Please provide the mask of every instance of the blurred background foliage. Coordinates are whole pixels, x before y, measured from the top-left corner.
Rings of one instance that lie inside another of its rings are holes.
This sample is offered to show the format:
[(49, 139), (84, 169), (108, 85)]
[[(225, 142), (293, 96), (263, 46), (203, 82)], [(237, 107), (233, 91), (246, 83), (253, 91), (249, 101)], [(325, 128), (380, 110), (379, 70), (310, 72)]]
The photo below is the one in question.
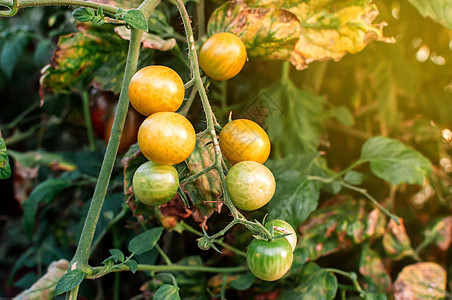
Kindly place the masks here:
[[(397, 1), (377, 0), (372, 2), (380, 11), (374, 22), (389, 23), (377, 40), (395, 39), (395, 43), (371, 42), (359, 53), (331, 56), (341, 61), (315, 59), (307, 65), (294, 60), (288, 50), (295, 46), (300, 31), (291, 32), (273, 46), (273, 50), (253, 48), (258, 55), (250, 57), (241, 73), (227, 82), (209, 82), (209, 96), (220, 124), (224, 125), (231, 111), (233, 118), (251, 118), (266, 128), (272, 142), (272, 154), (267, 164), (276, 176), (278, 189), (275, 197), (266, 209), (245, 214), (252, 219), (261, 219), (268, 211), (272, 217), (283, 217), (296, 226), (300, 237), (292, 269), (288, 277), (273, 283), (264, 283), (247, 274), (222, 276), (178, 272), (176, 276), (182, 299), (217, 299), (224, 291), (229, 298), (285, 299), (308, 295), (313, 299), (351, 299), (358, 296), (347, 276), (335, 276), (328, 267), (358, 274), (361, 285), (369, 292), (368, 299), (390, 299), (405, 294), (404, 286), (413, 287), (421, 299), (428, 289), (424, 282), (438, 284), (438, 298), (449, 295), (452, 287), (451, 241), (452, 231), (451, 147), (452, 135), (452, 38), (449, 1)], [(0, 211), (0, 297), (11, 297), (28, 288), (46, 273), (47, 267), (55, 260), (72, 258), (94, 188), (108, 137), (124, 67), (127, 46), (125, 30), (109, 24), (99, 27), (76, 22), (68, 9), (47, 7), (24, 9), (14, 18), (0, 18), (0, 128), (8, 150), (13, 177), (0, 181), (2, 205)], [(118, 159), (97, 229), (90, 264), (99, 265), (111, 248), (125, 248), (128, 241), (145, 227), (161, 223), (166, 229), (159, 244), (173, 261), (183, 264), (221, 266), (243, 264), (244, 260), (226, 249), (221, 256), (213, 251), (202, 252), (195, 246), (199, 224), (207, 224), (210, 232), (217, 232), (229, 222), (229, 216), (221, 206), (203, 203), (219, 197), (218, 180), (213, 175), (183, 188), (193, 205), (189, 210), (178, 197), (166, 205), (154, 209), (136, 204), (131, 196), (130, 177), (143, 159), (133, 141), (142, 118), (135, 116), (127, 119), (129, 142), (125, 141)], [(162, 64), (174, 68), (186, 82), (190, 79), (183, 33), (176, 9), (168, 2), (162, 2), (149, 21), (150, 29), (140, 56), (139, 65)], [(349, 167), (362, 156), (362, 146), (374, 136), (385, 136), (402, 142), (428, 159), (433, 167), (420, 164), (414, 172), (431, 170), (425, 180), (389, 180), (390, 174), (380, 176), (368, 164), (359, 164), (353, 172)], [(126, 272), (83, 283), (81, 293), (85, 299), (148, 299), (165, 280), (151, 274)], [(238, 34), (245, 34), (229, 23), (212, 20), (207, 28), (207, 19), (223, 1), (201, 1), (187, 3), (200, 46), (206, 33), (225, 28)], [(177, 166), (181, 175), (208, 166), (213, 152), (199, 141), (188, 165)], [(181, 113), (185, 111), (197, 130), (202, 130), (204, 123), (200, 102), (189, 89)], [(252, 236), (245, 228), (234, 227), (225, 237), (224, 242), (244, 251)], [(404, 220), (399, 227), (365, 199), (365, 192)], [(295, 6), (296, 1), (246, 1), (248, 5), (276, 9)], [(155, 249), (136, 260), (148, 264), (163, 263)], [(85, 109), (88, 104), (95, 139), (88, 139)], [(341, 182), (320, 182), (312, 180), (312, 176), (324, 178), (343, 178)], [(302, 71), (279, 60), (266, 60), (272, 56), (289, 60)], [(267, 25), (277, 34), (281, 28), (271, 21)], [(370, 1), (349, 1), (366, 7)], [(339, 7), (331, 6), (329, 17)], [(292, 10), (294, 15), (300, 16), (300, 10)], [(313, 5), (318, 1), (301, 1)], [(426, 278), (416, 277), (419, 271)]]

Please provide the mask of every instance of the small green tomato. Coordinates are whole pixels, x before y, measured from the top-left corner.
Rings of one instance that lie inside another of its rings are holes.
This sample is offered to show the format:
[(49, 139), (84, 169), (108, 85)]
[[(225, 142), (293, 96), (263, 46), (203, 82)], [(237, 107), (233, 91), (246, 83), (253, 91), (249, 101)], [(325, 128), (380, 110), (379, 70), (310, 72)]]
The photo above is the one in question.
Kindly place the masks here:
[(179, 185), (179, 179), (177, 171), (173, 166), (167, 165), (158, 165), (151, 161), (149, 161), (139, 166), (133, 177), (132, 185), (134, 194), (137, 200), (147, 205), (152, 206), (160, 205), (170, 201), (176, 195)]

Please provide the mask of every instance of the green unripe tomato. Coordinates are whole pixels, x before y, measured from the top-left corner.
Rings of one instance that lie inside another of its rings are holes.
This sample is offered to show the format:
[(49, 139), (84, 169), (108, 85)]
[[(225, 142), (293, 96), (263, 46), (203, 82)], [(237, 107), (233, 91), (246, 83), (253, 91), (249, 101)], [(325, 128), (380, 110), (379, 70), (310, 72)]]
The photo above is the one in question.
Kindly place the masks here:
[(246, 258), (250, 271), (259, 279), (267, 281), (274, 281), (279, 279), (287, 273), (291, 266), (293, 261), (293, 255), (291, 246), (287, 240), (283, 238), (270, 241), (255, 239), (251, 242), (247, 250)]
[(167, 165), (158, 165), (151, 161), (142, 164), (136, 171), (133, 177), (132, 185), (134, 194), (137, 200), (147, 205), (152, 206), (160, 205), (170, 201), (176, 195), (179, 185), (179, 179), (177, 171), (173, 166)]
[(226, 177), (226, 183), (232, 202), (237, 208), (248, 211), (259, 209), (270, 201), (275, 191), (275, 180), (273, 174), (268, 168), (261, 164), (253, 161), (243, 161), (234, 165), (229, 171)]
[(297, 244), (297, 235), (295, 231), (292, 226), (288, 223), (282, 220), (278, 219), (275, 219), (270, 221), (266, 222), (265, 226), (269, 231), (272, 226), (273, 228), (273, 235), (275, 236), (279, 236), (285, 234), (289, 234), (290, 232), (290, 235), (284, 237), (288, 240), (292, 248), (292, 251), (294, 251)]

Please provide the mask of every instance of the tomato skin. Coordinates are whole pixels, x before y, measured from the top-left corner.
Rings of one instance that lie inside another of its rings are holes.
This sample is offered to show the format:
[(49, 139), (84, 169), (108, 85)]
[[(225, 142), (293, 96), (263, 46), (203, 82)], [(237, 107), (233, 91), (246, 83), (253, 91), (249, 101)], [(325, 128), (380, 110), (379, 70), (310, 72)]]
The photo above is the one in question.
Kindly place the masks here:
[(263, 164), (267, 159), (270, 153), (271, 145), (268, 135), (258, 124), (250, 120), (244, 119), (236, 119), (226, 124), (221, 131), (219, 137), (219, 142), (221, 150), (225, 158), (233, 165), (241, 161), (254, 161)]
[(292, 249), (288, 241), (283, 238), (270, 241), (255, 239), (249, 244), (246, 254), (246, 258), (250, 271), (257, 277), (262, 280), (269, 281), (274, 281), (279, 279), (287, 273), (291, 266), (293, 261), (293, 256)]
[(185, 90), (183, 82), (179, 75), (172, 69), (165, 66), (154, 65), (145, 67), (136, 72), (132, 78), (128, 89), (130, 102), (135, 109), (140, 113), (147, 116), (157, 112), (161, 112), (165, 111), (170, 112), (175, 112), (180, 106), (184, 100)]
[(144, 120), (139, 129), (138, 134), (138, 144), (144, 156), (150, 160), (158, 164), (169, 165), (173, 165), (181, 162), (187, 159), (194, 149), (196, 142), (196, 136), (195, 131), (191, 123), (182, 115), (172, 112), (159, 112), (153, 114)]
[(210, 37), (203, 45), (199, 54), (199, 63), (206, 75), (216, 80), (221, 81), (227, 80), (233, 77), (239, 73), (245, 64), (247, 55), (245, 46), (241, 40), (235, 35), (231, 33), (219, 33)]
[[(118, 154), (123, 153), (129, 149), (131, 145), (135, 144), (137, 141), (137, 136), (139, 128), (143, 118), (136, 110), (131, 107), (129, 107), (126, 118), (122, 135), (121, 136), (119, 147), (118, 150)], [(107, 144), (109, 140), (113, 124), (115, 116), (115, 113), (112, 112), (108, 117), (105, 127), (104, 141)], [(116, 112), (116, 106), (114, 110)]]
[(291, 233), (291, 235), (285, 236), (291, 246), (292, 250), (293, 251), (294, 251), (297, 244), (297, 235), (295, 231), (292, 226), (288, 223), (282, 220), (278, 219), (276, 219), (266, 222), (265, 227), (270, 230), (271, 227), (273, 227), (273, 235), (275, 236), (279, 236), (285, 234)]
[(176, 195), (179, 185), (179, 178), (176, 169), (172, 166), (155, 164), (154, 162), (149, 161), (142, 164), (136, 171), (132, 180), (133, 191), (137, 200), (147, 205), (152, 206), (163, 204), (170, 201)]
[(243, 161), (233, 166), (229, 171), (226, 177), (226, 183), (231, 200), (236, 207), (243, 210), (248, 211), (259, 209), (270, 201), (274, 194), (276, 185), (274, 177), (271, 171), (263, 165), (252, 161)]

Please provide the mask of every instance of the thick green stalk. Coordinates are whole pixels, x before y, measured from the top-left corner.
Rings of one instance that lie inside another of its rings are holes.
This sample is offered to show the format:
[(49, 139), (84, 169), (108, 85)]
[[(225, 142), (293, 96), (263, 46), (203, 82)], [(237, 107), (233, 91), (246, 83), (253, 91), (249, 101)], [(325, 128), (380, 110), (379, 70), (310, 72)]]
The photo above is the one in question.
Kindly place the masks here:
[(128, 93), (128, 88), (130, 80), (136, 70), (138, 60), (142, 34), (142, 30), (132, 29), (131, 39), (129, 46), (129, 50), (123, 82), (119, 102), (110, 137), (93, 197), (83, 229), (75, 255), (70, 264), (71, 269), (87, 266), (91, 245), (99, 216), (107, 190), (110, 178), (114, 164), (129, 104)]

